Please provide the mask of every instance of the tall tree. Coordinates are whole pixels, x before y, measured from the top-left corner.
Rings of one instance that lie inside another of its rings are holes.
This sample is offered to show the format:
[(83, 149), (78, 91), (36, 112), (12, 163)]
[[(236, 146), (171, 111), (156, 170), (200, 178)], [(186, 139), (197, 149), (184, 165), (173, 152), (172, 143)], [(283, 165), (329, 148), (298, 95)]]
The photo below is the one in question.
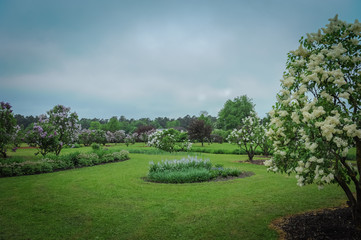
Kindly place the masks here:
[(16, 119), (15, 119), (11, 109), (11, 105), (9, 103), (1, 102), (0, 105), (0, 153), (5, 159), (7, 156), (6, 151), (7, 153), (7, 145), (11, 143), (12, 143), (13, 135), (17, 133), (16, 123)]
[(244, 96), (236, 97), (233, 101), (231, 100), (227, 100), (223, 107), (218, 114), (218, 120), (217, 125), (219, 129), (228, 130), (232, 130), (236, 128), (239, 128), (241, 123), (243, 119), (251, 115), (252, 112), (254, 112), (254, 104), (252, 103), (252, 99), (248, 98), (246, 95), (242, 95)]

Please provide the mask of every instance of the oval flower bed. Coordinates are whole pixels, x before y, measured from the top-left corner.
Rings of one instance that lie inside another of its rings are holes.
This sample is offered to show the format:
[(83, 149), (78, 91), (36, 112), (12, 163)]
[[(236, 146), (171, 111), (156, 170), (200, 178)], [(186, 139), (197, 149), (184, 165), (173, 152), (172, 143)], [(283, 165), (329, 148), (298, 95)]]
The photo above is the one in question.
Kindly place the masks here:
[[(156, 163), (150, 161), (150, 166), (148, 175), (146, 178), (147, 181), (162, 183), (187, 183), (200, 182), (214, 180), (220, 178), (239, 177), (245, 173), (238, 169), (230, 168), (225, 168), (221, 165), (217, 165), (213, 166), (209, 159), (203, 160), (196, 157), (192, 157), (188, 156), (188, 158), (184, 158), (179, 160), (167, 160)], [(247, 176), (251, 175), (248, 172)]]

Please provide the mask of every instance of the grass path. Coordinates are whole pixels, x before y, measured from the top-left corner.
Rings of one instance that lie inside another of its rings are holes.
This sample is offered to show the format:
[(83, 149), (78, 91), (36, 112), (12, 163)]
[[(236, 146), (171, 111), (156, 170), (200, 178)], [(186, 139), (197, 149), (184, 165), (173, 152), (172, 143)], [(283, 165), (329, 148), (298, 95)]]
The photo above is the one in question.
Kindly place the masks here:
[(252, 171), (256, 174), (251, 177), (221, 182), (209, 182), (179, 185), (144, 182), (141, 178), (147, 174), (149, 161), (178, 158), (182, 156), (131, 154), (129, 161), (39, 175), (5, 178), (0, 178), (0, 239), (165, 239), (277, 239), (277, 234), (267, 226), (273, 219), (286, 215), (318, 208), (336, 206), (345, 202), (344, 192), (337, 186), (328, 186), (320, 192), (315, 185), (300, 188), (296, 186), (296, 178), (285, 175), (267, 173), (264, 166), (236, 162), (247, 158), (246, 156), (202, 154), (202, 158), (208, 158), (214, 163), (223, 163), (225, 167), (236, 167), (246, 171)]

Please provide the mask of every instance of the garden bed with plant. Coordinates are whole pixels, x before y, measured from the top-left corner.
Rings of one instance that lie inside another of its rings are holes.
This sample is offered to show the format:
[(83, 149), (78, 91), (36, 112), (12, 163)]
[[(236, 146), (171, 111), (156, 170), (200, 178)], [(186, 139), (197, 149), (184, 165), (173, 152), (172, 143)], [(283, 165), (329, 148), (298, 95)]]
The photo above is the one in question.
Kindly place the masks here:
[(151, 162), (148, 175), (145, 179), (147, 181), (162, 183), (188, 183), (201, 182), (213, 180), (230, 179), (230, 178), (250, 176), (254, 174), (250, 172), (242, 172), (241, 170), (234, 168), (224, 168), (222, 164), (217, 164), (213, 166), (209, 159), (203, 160), (196, 157), (192, 157), (188, 156), (187, 158), (183, 158), (179, 160), (170, 160), (162, 161), (157, 163)]
[(125, 150), (117, 151), (103, 150), (99, 149), (92, 152), (83, 153), (79, 152), (75, 152), (58, 156), (53, 154), (48, 154), (44, 156), (38, 160), (25, 160), (21, 157), (15, 157), (4, 159), (0, 159), (0, 177), (6, 177), (26, 175), (45, 173), (75, 168), (85, 167), (97, 165), (112, 162), (124, 161), (129, 159), (129, 152)]

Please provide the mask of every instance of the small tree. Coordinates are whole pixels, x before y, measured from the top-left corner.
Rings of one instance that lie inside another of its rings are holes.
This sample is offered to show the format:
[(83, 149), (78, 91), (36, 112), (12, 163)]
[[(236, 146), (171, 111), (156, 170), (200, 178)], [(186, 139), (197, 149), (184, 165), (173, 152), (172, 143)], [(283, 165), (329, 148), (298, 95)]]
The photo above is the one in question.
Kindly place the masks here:
[(212, 128), (210, 124), (206, 124), (205, 120), (201, 119), (194, 119), (190, 124), (188, 128), (188, 131), (189, 139), (193, 141), (196, 140), (197, 140), (202, 143), (202, 147), (203, 145), (205, 140), (208, 139), (210, 140), (210, 135), (212, 131)]
[[(295, 171), (298, 185), (302, 186), (306, 184), (316, 183), (321, 189), (325, 184), (338, 183), (346, 194), (358, 229), (361, 229), (361, 87), (361, 44), (361, 24), (356, 20), (354, 24), (349, 24), (338, 19), (337, 14), (326, 27), (316, 33), (308, 34), (306, 38), (301, 38), (299, 47), (296, 51), (292, 51), (288, 54), (287, 69), (281, 82), (282, 89), (278, 95), (278, 101), (271, 112), (271, 127), (267, 134), (273, 139), (274, 153), (273, 158), (265, 163), (269, 171), (290, 173)], [(349, 149), (356, 146), (356, 163), (346, 161)], [(352, 191), (351, 182), (355, 184), (356, 195)]]
[(80, 132), (80, 125), (76, 123), (78, 122), (78, 117), (76, 113), (70, 113), (70, 108), (65, 107), (61, 105), (56, 105), (54, 108), (47, 112), (47, 115), (41, 115), (39, 118), (39, 122), (34, 125), (33, 129), (28, 133), (27, 140), (29, 143), (33, 143), (39, 147), (39, 153), (43, 155), (49, 152), (53, 152), (57, 155), (59, 155), (64, 145), (68, 145), (76, 142), (78, 136)]
[(180, 133), (176, 130), (171, 128), (165, 130), (157, 131), (149, 135), (148, 145), (151, 146), (155, 147), (161, 150), (169, 152), (173, 152), (178, 149), (179, 150), (189, 150), (192, 146), (192, 144), (186, 140), (179, 142), (180, 138)]
[(1, 102), (0, 105), (0, 153), (5, 159), (7, 156), (7, 148), (9, 144), (14, 143), (15, 137), (19, 129), (16, 124), (16, 121), (14, 117), (11, 109), (11, 105), (9, 103)]
[(248, 156), (248, 159), (251, 163), (253, 160), (254, 155), (255, 157), (257, 147), (260, 145), (262, 139), (262, 135), (261, 126), (258, 118), (255, 113), (252, 113), (252, 115), (243, 119), (242, 123), (242, 127), (239, 129), (234, 129), (227, 138), (230, 143), (237, 144), (240, 148), (245, 150)]

